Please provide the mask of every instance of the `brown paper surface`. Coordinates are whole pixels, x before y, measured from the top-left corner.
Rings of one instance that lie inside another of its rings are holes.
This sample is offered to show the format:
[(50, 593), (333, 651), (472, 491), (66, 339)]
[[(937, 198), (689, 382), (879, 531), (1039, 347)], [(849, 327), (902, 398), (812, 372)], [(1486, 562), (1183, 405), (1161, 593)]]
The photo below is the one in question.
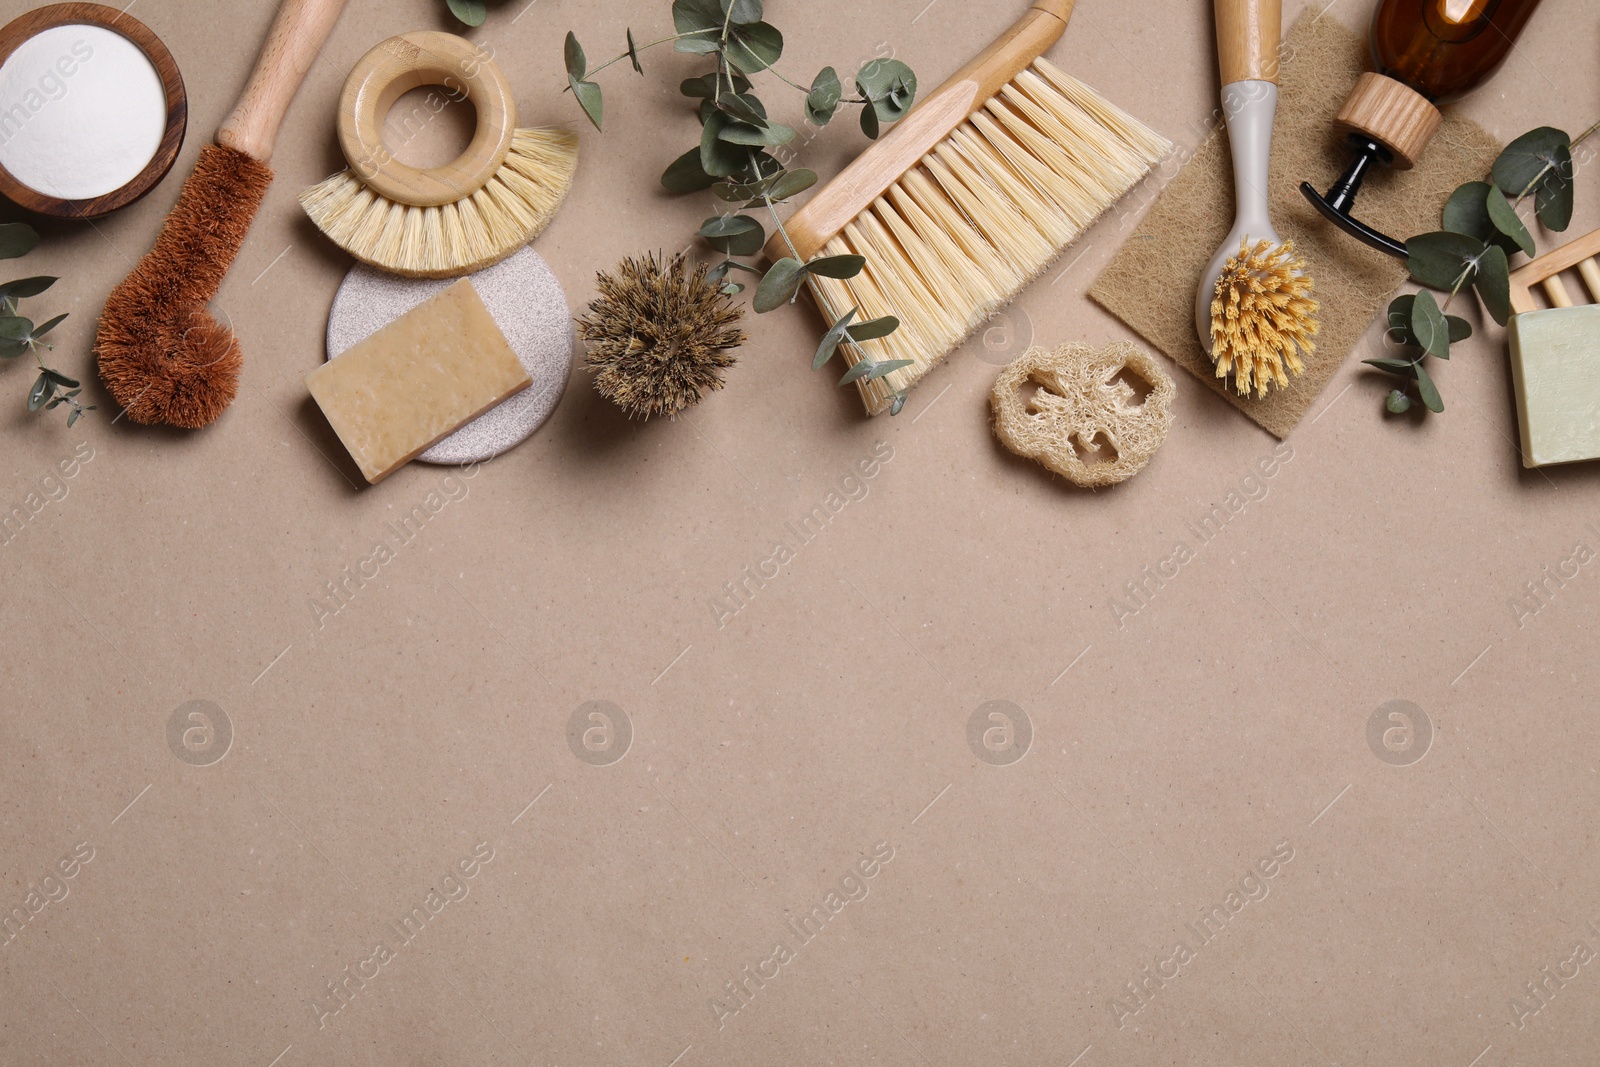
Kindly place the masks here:
[[(339, 165), (332, 113), (345, 70), (386, 34), (449, 24), (434, 0), (353, 0), (288, 116), (273, 161), (278, 177), (216, 305), (245, 345), (240, 398), (211, 429), (189, 434), (128, 426), (92, 379), (92, 326), (105, 295), (149, 245), (202, 143), (230, 109), (276, 4), (142, 0), (131, 10), (166, 40), (187, 78), (193, 121), (178, 167), (150, 198), (91, 227), (56, 225), (10, 275), (63, 278), (24, 310), (69, 315), (49, 356), (101, 407), (77, 424), (24, 411), (27, 359), (0, 368), (0, 599), (0, 926), (0, 1064), (57, 1065), (885, 1065), (1584, 1065), (1596, 1061), (1600, 972), (1573, 945), (1600, 951), (1595, 771), (1597, 467), (1521, 471), (1502, 333), (1487, 324), (1436, 375), (1449, 410), (1428, 420), (1383, 416), (1385, 385), (1348, 358), (1292, 439), (1281, 446), (1181, 377), (1170, 439), (1136, 478), (1100, 493), (1077, 491), (993, 440), (987, 397), (998, 366), (1030, 345), (1133, 339), (1083, 292), (1148, 210), (1160, 185), (1138, 189), (986, 332), (921, 383), (902, 416), (864, 419), (856, 394), (808, 368), (821, 328), (806, 307), (746, 320), (752, 336), (726, 386), (677, 423), (628, 423), (576, 374), (553, 420), (518, 449), (471, 472), (413, 464), (366, 488), (305, 392), (335, 288), (351, 263), (301, 218), (294, 196)], [(607, 131), (596, 135), (562, 93), (561, 39), (572, 28), (596, 62), (672, 30), (665, 3), (506, 0), (473, 35), (501, 56), (527, 122), (581, 130), (579, 183), (537, 246), (580, 309), (621, 255), (683, 248), (716, 201), (664, 197), (656, 177), (699, 133), (676, 85), (701, 67), (664, 47), (605, 70)], [(1190, 150), (1206, 135), (1217, 95), (1208, 5), (1084, 0), (1052, 59)], [(767, 0), (793, 81), (893, 51), (935, 86), (1024, 5)], [(1579, 0), (1546, 0), (1502, 74), (1457, 110), (1504, 140), (1543, 122), (1582, 130), (1600, 107), (1592, 8)], [(861, 149), (860, 129), (848, 114), (797, 150), (825, 178)], [(1600, 226), (1600, 193), (1584, 170), (1573, 234)], [(800, 94), (773, 85), (766, 95), (798, 124)], [(1346, 0), (1323, 16), (1356, 25), (1368, 6)]]

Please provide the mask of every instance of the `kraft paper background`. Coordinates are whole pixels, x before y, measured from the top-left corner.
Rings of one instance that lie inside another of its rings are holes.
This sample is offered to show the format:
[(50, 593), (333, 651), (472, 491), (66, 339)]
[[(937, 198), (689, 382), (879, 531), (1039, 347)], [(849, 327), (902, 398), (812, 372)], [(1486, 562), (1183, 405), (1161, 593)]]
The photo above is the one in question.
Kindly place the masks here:
[[(1502, 331), (1487, 323), (1437, 374), (1446, 414), (1395, 420), (1380, 410), (1388, 386), (1350, 357), (1285, 443), (1182, 375), (1170, 440), (1135, 480), (1099, 493), (1079, 492), (994, 442), (987, 395), (998, 367), (1034, 341), (1106, 343), (1132, 334), (1083, 295), (1176, 168), (1162, 167), (986, 333), (920, 384), (902, 416), (865, 420), (857, 396), (808, 367), (821, 327), (806, 306), (758, 318), (727, 387), (676, 423), (629, 424), (576, 374), (554, 419), (522, 447), (471, 472), (416, 465), (366, 489), (306, 393), (334, 290), (350, 264), (301, 217), (294, 196), (339, 166), (332, 111), (346, 69), (389, 33), (451, 25), (433, 0), (353, 0), (289, 115), (273, 162), (279, 176), (218, 301), (247, 351), (239, 401), (200, 434), (130, 427), (92, 379), (92, 327), (105, 295), (151, 243), (200, 147), (233, 104), (277, 5), (141, 0), (131, 9), (173, 49), (191, 92), (191, 131), (175, 173), (142, 203), (93, 225), (54, 225), (16, 272), (64, 279), (27, 308), (69, 314), (52, 357), (100, 407), (77, 426), (25, 412), (26, 366), (0, 367), (0, 507), (28, 514), (0, 546), (0, 916), (14, 916), (0, 955), (0, 1063), (55, 1065), (886, 1065), (1585, 1065), (1600, 1056), (1600, 941), (1595, 632), (1600, 468), (1521, 469)], [(700, 66), (663, 48), (606, 70), (607, 132), (596, 135), (562, 92), (561, 39), (573, 28), (595, 62), (672, 31), (666, 2), (506, 1), (479, 32), (511, 75), (525, 121), (581, 130), (579, 185), (538, 245), (578, 310), (622, 255), (683, 248), (716, 201), (664, 197), (656, 175), (699, 134), (676, 85)], [(1191, 151), (1209, 132), (1216, 86), (1209, 4), (1085, 0), (1051, 58)], [(793, 81), (893, 51), (932, 88), (1023, 9), (1019, 3), (767, 1)], [(1578, 132), (1600, 116), (1600, 17), (1582, 0), (1546, 0), (1502, 74), (1458, 109), (1502, 141), (1546, 122)], [(826, 178), (862, 147), (845, 114), (800, 156)], [(1600, 225), (1600, 183), (1583, 169), (1573, 236)], [(1366, 0), (1338, 0), (1321, 16), (1361, 27)], [(775, 83), (766, 94), (798, 123), (800, 95)]]

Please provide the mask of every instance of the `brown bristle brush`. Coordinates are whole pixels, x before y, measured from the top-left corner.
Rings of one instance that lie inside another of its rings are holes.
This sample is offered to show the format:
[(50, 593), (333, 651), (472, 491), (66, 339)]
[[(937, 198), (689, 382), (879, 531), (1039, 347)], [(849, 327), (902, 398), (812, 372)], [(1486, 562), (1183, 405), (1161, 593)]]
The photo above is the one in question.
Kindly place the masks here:
[[(902, 325), (883, 339), (843, 347), (852, 366), (865, 358), (912, 361), (879, 379), (857, 381), (869, 413), (878, 414), (1044, 271), (1077, 236), (1130, 189), (1171, 149), (1169, 142), (1040, 57), (1065, 31), (1076, 0), (1037, 0), (1018, 22), (920, 104), (885, 137), (871, 146), (785, 223), (787, 234), (802, 262), (816, 255), (862, 254), (868, 262), (861, 273), (847, 281), (807, 276), (813, 294), (830, 324), (856, 308), (859, 321), (894, 314)], [(773, 262), (793, 254), (779, 233), (765, 247)]]
[(344, 8), (345, 0), (284, 0), (243, 94), (212, 145), (206, 145), (152, 249), (108, 297), (99, 324), (95, 348), (101, 380), (133, 421), (195, 429), (211, 424), (235, 398), (242, 361), (238, 339), (207, 310), (241, 246), (274, 175), (268, 163), (283, 116)]

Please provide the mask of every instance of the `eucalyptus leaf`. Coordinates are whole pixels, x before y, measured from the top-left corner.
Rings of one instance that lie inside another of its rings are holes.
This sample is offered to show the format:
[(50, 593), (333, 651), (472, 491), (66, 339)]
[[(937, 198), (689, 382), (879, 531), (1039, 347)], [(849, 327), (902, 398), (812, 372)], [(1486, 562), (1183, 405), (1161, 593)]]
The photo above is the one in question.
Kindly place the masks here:
[(16, 300), (36, 296), (47, 290), (59, 279), (55, 277), (40, 276), (23, 279), (0, 285), (0, 299)]
[(912, 360), (901, 359), (882, 361), (863, 360), (847, 371), (838, 384), (842, 386), (858, 380), (871, 381), (884, 377), (896, 370), (912, 364)]
[(43, 336), (52, 330), (69, 316), (66, 314), (61, 314), (34, 328), (31, 332), (31, 336), (35, 339)]
[(1412, 402), (1409, 396), (1401, 390), (1395, 389), (1388, 395), (1385, 406), (1390, 413), (1397, 414), (1402, 414), (1410, 410)]
[(817, 183), (818, 177), (815, 172), (805, 169), (795, 169), (784, 173), (775, 180), (766, 191), (766, 195), (775, 202), (785, 200), (807, 190)]
[(1408, 254), (1408, 268), (1414, 278), (1426, 286), (1452, 292), (1464, 278), (1469, 282), (1478, 269), (1477, 265), (1487, 246), (1477, 238), (1447, 231), (1438, 231), (1412, 237), (1405, 243)]
[(695, 148), (686, 152), (671, 164), (663, 173), (660, 180), (661, 184), (669, 191), (676, 194), (685, 194), (704, 190), (716, 184), (716, 178), (706, 173), (701, 163), (701, 149)]
[(876, 139), (880, 132), (880, 122), (876, 111), (871, 105), (862, 107), (860, 118), (860, 123), (863, 133), (870, 139)]
[(1412, 312), (1416, 299), (1416, 294), (1405, 294), (1395, 298), (1388, 307), (1386, 317), (1388, 329), (1386, 334), (1400, 344), (1415, 345), (1419, 343), (1411, 329)]
[[(1536, 246), (1526, 227), (1500, 188), (1492, 184), (1486, 199), (1487, 214), (1496, 231), (1508, 238), (1524, 253), (1532, 257), (1536, 252)], [(1508, 254), (1512, 249), (1502, 247)]]
[(875, 365), (870, 359), (862, 359), (848, 369), (839, 380), (837, 384), (843, 386), (864, 378), (872, 371)]
[(746, 288), (742, 283), (730, 282), (721, 287), (720, 292), (725, 295), (732, 296), (740, 293)]
[(6, 339), (0, 339), (0, 358), (7, 359), (15, 358), (30, 350), (27, 342)]
[(46, 368), (41, 372), (47, 376), (58, 385), (68, 388), (75, 388), (80, 387), (81, 383), (53, 369)]
[(1449, 328), (1436, 300), (1431, 292), (1424, 290), (1417, 294), (1413, 304), (1410, 324), (1412, 334), (1429, 355), (1447, 359), (1449, 355)]
[(742, 122), (730, 122), (723, 127), (718, 135), (719, 139), (726, 142), (740, 145), (773, 147), (785, 144), (793, 140), (797, 132), (791, 127), (778, 123), (770, 123), (764, 126), (757, 126)]
[(862, 66), (857, 74), (856, 83), (860, 95), (871, 102), (871, 108), (881, 122), (892, 123), (904, 116), (914, 102), (917, 85), (916, 75), (909, 66), (899, 60), (890, 58), (875, 58)]
[(761, 223), (747, 214), (708, 218), (697, 232), (697, 236), (704, 238), (710, 246), (730, 256), (752, 255), (761, 249), (766, 239), (766, 233)]
[(1363, 360), (1364, 363), (1391, 374), (1410, 379), (1416, 376), (1417, 361), (1411, 360), (1385, 357)]
[(33, 335), (33, 322), (25, 317), (6, 317), (0, 319), (0, 340), (25, 342)]
[(729, 181), (721, 181), (712, 186), (712, 191), (721, 199), (731, 202), (751, 201), (755, 204), (761, 204), (759, 197), (774, 186), (779, 177), (775, 176), (747, 183)]
[(697, 78), (686, 79), (680, 85), (680, 92), (687, 97), (705, 99), (715, 99), (730, 82), (734, 95), (745, 95), (751, 87), (751, 83), (742, 76), (735, 73), (726, 77), (713, 73)]
[(1494, 187), (1489, 182), (1473, 181), (1459, 186), (1452, 194), (1442, 212), (1442, 226), (1444, 230), (1470, 236), (1486, 243), (1497, 240), (1510, 242), (1504, 235), (1499, 233), (1490, 219), (1487, 206), (1488, 196)]
[(55, 392), (56, 385), (47, 374), (42, 371), (30, 390), (27, 403), (29, 411), (37, 411), (46, 403)]
[(865, 380), (869, 381), (884, 377), (896, 370), (913, 365), (914, 361), (909, 359), (900, 359), (896, 360), (879, 361), (874, 364), (873, 368), (867, 375)]
[(796, 296), (804, 278), (805, 270), (801, 263), (792, 257), (785, 257), (773, 264), (759, 284), (751, 305), (757, 313), (765, 313), (787, 304)]
[[(907, 401), (908, 396), (903, 390), (894, 394), (889, 411), (891, 416), (895, 416), (901, 413)], [(69, 426), (71, 421), (69, 417)]]
[(1423, 402), (1428, 409), (1436, 413), (1442, 413), (1444, 409), (1443, 401), (1433, 381), (1422, 363), (1417, 363), (1415, 368), (1418, 390)]
[(626, 28), (627, 54), (636, 73), (644, 74), (639, 57), (639, 51), (631, 28)]
[(88, 408), (75, 408), (69, 413), (67, 421), (67, 427), (72, 427), (79, 418), (83, 415), (84, 411), (91, 410), (92, 406)]
[(597, 130), (602, 130), (603, 110), (603, 95), (601, 87), (595, 82), (569, 78), (569, 85), (583, 110)]
[(736, 69), (746, 74), (752, 74), (768, 68), (778, 61), (783, 52), (783, 38), (781, 33), (769, 23), (759, 21), (752, 24), (732, 27), (723, 54), (729, 64)]
[(734, 121), (723, 112), (715, 111), (707, 118), (702, 133), (700, 152), (700, 165), (705, 173), (717, 177), (728, 177), (739, 171), (746, 163), (745, 153), (740, 148), (721, 139), (721, 134)]
[(1567, 149), (1566, 159), (1570, 160), (1570, 136), (1563, 131), (1545, 126), (1528, 132), (1512, 141), (1502, 152), (1493, 165), (1492, 176), (1494, 183), (1514, 197), (1520, 197), (1532, 182), (1545, 180), (1559, 162), (1561, 149)]
[(830, 66), (823, 69), (815, 76), (805, 102), (806, 117), (814, 126), (825, 126), (831, 120), (843, 97), (842, 83), (835, 69)]
[[(724, 15), (719, 0), (672, 0), (672, 14), (676, 32), (682, 34), (715, 34), (720, 36)], [(679, 41), (677, 45), (682, 46), (685, 41)], [(679, 51), (690, 51), (680, 47)]]
[(487, 11), (485, 0), (447, 0), (448, 6), (453, 15), (461, 22), (469, 26), (476, 27), (481, 26), (486, 19)]
[(1471, 324), (1464, 318), (1452, 315), (1444, 315), (1448, 326), (1449, 339), (1452, 344), (1471, 338), (1473, 331)]
[(900, 320), (894, 316), (884, 316), (879, 318), (862, 322), (850, 328), (849, 332), (849, 339), (853, 342), (858, 343), (883, 337), (893, 333), (900, 325)]
[(0, 259), (18, 258), (25, 255), (37, 245), (39, 237), (36, 231), (30, 226), (24, 223), (0, 224)]
[(825, 334), (815, 354), (812, 365), (812, 371), (820, 370), (833, 356), (845, 338), (847, 329), (858, 313), (858, 308), (853, 307), (836, 322)]
[(762, 0), (720, 0), (720, 5), (726, 18), (735, 24), (744, 25), (760, 22), (763, 16), (763, 9)]
[(587, 61), (585, 53), (574, 32), (569, 31), (566, 36), (564, 44), (564, 65), (570, 81), (582, 81), (587, 73)]
[(1555, 153), (1557, 161), (1556, 170), (1539, 185), (1536, 192), (1536, 214), (1546, 229), (1558, 232), (1565, 231), (1570, 224), (1574, 208), (1573, 165), (1570, 148), (1561, 145)]
[(767, 114), (760, 100), (753, 95), (739, 94), (725, 94), (713, 100), (713, 105), (742, 121), (759, 127), (767, 125)]
[(848, 279), (860, 274), (866, 263), (865, 257), (852, 254), (814, 258), (806, 263), (804, 269), (806, 273), (837, 279)]
[(1486, 310), (1499, 325), (1505, 325), (1511, 313), (1509, 280), (1510, 272), (1508, 260), (1504, 250), (1496, 246), (1490, 246), (1481, 257), (1480, 265), (1474, 284)]

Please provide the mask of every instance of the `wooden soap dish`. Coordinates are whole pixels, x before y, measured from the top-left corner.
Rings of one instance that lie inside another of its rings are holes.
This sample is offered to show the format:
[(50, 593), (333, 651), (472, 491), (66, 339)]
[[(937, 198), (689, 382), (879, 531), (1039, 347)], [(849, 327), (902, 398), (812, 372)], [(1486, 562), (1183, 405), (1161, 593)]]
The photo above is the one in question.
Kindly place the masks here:
[(50, 196), (21, 183), (0, 164), (0, 194), (27, 210), (48, 216), (76, 219), (96, 218), (133, 203), (161, 182), (176, 161), (186, 133), (188, 111), (185, 87), (176, 62), (162, 41), (143, 23), (116, 8), (94, 3), (66, 2), (39, 8), (21, 15), (0, 28), (0, 66), (22, 44), (43, 31), (66, 25), (95, 25), (119, 34), (138, 47), (150, 61), (161, 80), (168, 110), (163, 135), (154, 156), (135, 178), (116, 190), (90, 199), (68, 200)]
[(1572, 307), (1575, 303), (1560, 276), (1564, 272), (1576, 267), (1592, 299), (1583, 303), (1600, 302), (1600, 263), (1595, 258), (1600, 255), (1600, 230), (1596, 230), (1533, 260), (1514, 271), (1510, 277), (1511, 306), (1514, 313), (1521, 314), (1540, 309), (1531, 291), (1534, 284), (1543, 286), (1552, 308)]

